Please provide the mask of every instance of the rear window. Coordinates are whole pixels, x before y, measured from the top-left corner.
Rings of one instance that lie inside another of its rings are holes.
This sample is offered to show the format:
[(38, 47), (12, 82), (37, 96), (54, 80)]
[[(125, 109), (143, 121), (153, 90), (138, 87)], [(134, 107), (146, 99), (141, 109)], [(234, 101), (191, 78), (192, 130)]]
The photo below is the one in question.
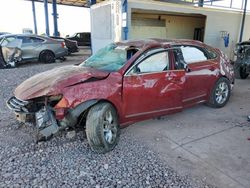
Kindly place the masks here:
[(217, 58), (217, 56), (216, 51), (215, 53), (212, 49), (208, 49), (208, 47), (206, 50), (208, 54), (209, 58), (209, 59), (213, 59)]

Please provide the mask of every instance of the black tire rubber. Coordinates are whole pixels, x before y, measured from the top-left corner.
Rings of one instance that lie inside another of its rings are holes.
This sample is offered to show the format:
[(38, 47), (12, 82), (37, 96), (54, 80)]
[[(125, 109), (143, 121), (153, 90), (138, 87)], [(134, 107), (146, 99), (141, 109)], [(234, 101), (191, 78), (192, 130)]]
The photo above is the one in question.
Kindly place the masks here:
[(62, 62), (66, 60), (66, 57), (62, 56), (64, 57), (62, 57), (57, 58), (61, 61), (59, 62)]
[[(90, 108), (86, 120), (86, 134), (88, 142), (92, 150), (93, 151), (99, 153), (105, 153), (110, 151), (114, 149), (114, 148), (117, 144), (119, 140), (120, 134), (120, 128), (118, 122), (118, 118), (117, 113), (115, 109), (110, 103), (104, 102), (103, 103), (99, 103)], [(112, 144), (108, 143), (105, 139), (103, 130), (104, 122), (104, 115), (106, 111), (107, 111), (110, 110), (112, 114), (113, 118), (113, 121), (117, 129), (117, 131), (115, 139), (113, 143)]]
[[(221, 108), (225, 106), (229, 99), (231, 94), (231, 87), (230, 82), (227, 78), (223, 77), (219, 78), (221, 79), (218, 79), (213, 88), (212, 93), (211, 91), (209, 102), (207, 104), (212, 107), (215, 108)], [(217, 103), (215, 96), (216, 89), (221, 82), (225, 82), (227, 84), (229, 91), (228, 96), (224, 103), (221, 104)]]
[(242, 79), (246, 79), (249, 75), (250, 74), (246, 72), (246, 67), (244, 66), (243, 68), (241, 65), (239, 72), (241, 80)]
[(46, 51), (43, 51), (40, 53), (39, 60), (44, 63), (49, 63), (47, 64), (51, 63), (54, 63), (55, 61), (55, 56), (53, 52), (48, 50), (44, 50)]
[(246, 65), (239, 64), (235, 64), (234, 69), (235, 73), (235, 77), (239, 79), (246, 79), (249, 75), (250, 74), (246, 72)]

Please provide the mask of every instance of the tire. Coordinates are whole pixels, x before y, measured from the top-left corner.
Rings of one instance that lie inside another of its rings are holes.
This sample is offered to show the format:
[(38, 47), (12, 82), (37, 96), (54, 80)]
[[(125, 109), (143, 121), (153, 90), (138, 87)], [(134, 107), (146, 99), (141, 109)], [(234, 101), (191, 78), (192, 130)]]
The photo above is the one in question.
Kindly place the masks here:
[(118, 122), (118, 118), (117, 113), (114, 107), (109, 103), (105, 102), (106, 103), (99, 103), (90, 108), (90, 109), (87, 116), (86, 123), (86, 134), (88, 142), (92, 150), (93, 151), (99, 153), (105, 153), (110, 151), (114, 149), (114, 148), (117, 144), (119, 140), (120, 132), (120, 128)]
[(246, 66), (242, 67), (244, 66), (241, 66), (239, 72), (240, 78), (242, 79), (246, 79), (249, 75), (250, 74), (246, 72)]
[(235, 67), (235, 77), (239, 79), (246, 79), (249, 75), (249, 73), (247, 73), (247, 67), (241, 64), (236, 64)]
[(227, 78), (223, 77), (221, 77), (215, 84), (211, 94), (210, 97), (210, 101), (209, 99), (208, 105), (214, 108), (220, 108), (225, 106), (229, 99), (231, 94), (231, 89), (230, 82)]
[(66, 58), (64, 56), (62, 57), (57, 58), (61, 61), (59, 62), (62, 62), (66, 60)]
[(39, 58), (41, 62), (46, 63), (54, 63), (55, 61), (55, 56), (53, 52), (51, 51), (46, 50), (46, 51), (41, 52), (41, 53)]

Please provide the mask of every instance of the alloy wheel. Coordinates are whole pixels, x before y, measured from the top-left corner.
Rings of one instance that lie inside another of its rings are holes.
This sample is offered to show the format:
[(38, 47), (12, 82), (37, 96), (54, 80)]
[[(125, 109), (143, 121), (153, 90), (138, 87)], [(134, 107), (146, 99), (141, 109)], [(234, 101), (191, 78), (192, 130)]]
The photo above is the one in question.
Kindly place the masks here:
[(219, 104), (223, 104), (227, 99), (229, 94), (229, 90), (228, 85), (224, 82), (220, 82), (222, 83), (219, 83), (216, 89), (215, 94), (216, 102)]
[(106, 112), (104, 117), (104, 121), (103, 130), (105, 140), (110, 144), (114, 143), (115, 140), (117, 136), (117, 128), (115, 124), (114, 123), (112, 112), (110, 110)]

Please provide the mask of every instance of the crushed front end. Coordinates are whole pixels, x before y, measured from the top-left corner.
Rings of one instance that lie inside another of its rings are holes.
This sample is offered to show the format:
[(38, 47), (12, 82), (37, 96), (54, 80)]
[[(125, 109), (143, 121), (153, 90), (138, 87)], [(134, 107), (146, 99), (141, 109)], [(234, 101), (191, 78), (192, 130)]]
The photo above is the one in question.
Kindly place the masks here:
[(55, 96), (51, 97), (43, 97), (26, 101), (22, 100), (19, 99), (15, 97), (11, 97), (7, 102), (7, 106), (12, 110), (13, 110), (15, 114), (18, 121), (25, 123), (31, 123), (35, 124), (39, 132), (41, 138), (45, 138), (46, 139), (58, 132), (61, 128), (63, 128), (58, 122), (56, 118), (56, 112), (53, 107), (59, 102), (62, 97), (60, 96)]

